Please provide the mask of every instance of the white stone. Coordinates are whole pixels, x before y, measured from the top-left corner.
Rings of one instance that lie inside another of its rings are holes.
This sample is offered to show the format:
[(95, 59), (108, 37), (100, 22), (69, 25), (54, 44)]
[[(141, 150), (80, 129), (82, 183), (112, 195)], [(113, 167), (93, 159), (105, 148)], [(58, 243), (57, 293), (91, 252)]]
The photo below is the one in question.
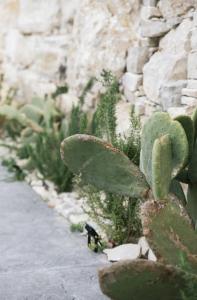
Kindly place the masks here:
[(61, 10), (61, 32), (65, 32), (68, 30), (69, 24), (72, 30), (72, 24), (74, 21), (74, 17), (78, 7), (80, 3), (80, 0), (71, 0), (73, 1), (67, 0), (60, 0)]
[(197, 52), (191, 52), (190, 54), (189, 52), (188, 59), (188, 79), (197, 79)]
[(141, 34), (143, 37), (147, 37), (151, 38), (160, 37), (167, 33), (170, 29), (170, 26), (163, 20), (157, 19), (159, 20), (141, 20), (140, 25), (141, 25), (140, 30), (141, 28)]
[(72, 94), (68, 93), (69, 94), (64, 94), (60, 96), (58, 102), (58, 106), (63, 113), (68, 114), (70, 113), (73, 107), (78, 105), (79, 101), (79, 98)]
[(130, 127), (131, 123), (130, 124), (131, 108), (132, 108), (131, 103), (129, 103), (121, 101), (117, 104), (116, 109), (117, 125), (116, 130), (117, 134), (127, 135), (129, 132)]
[(35, 54), (36, 38), (34, 37), (25, 37), (21, 34), (20, 34), (18, 30), (12, 29), (7, 34), (5, 41), (5, 57), (9, 60), (11, 64), (14, 64), (23, 68), (25, 67), (29, 67), (33, 62), (35, 58)]
[(157, 260), (157, 258), (152, 249), (149, 249), (148, 256), (148, 260), (156, 262)]
[(137, 244), (125, 244), (121, 245), (111, 249), (105, 249), (103, 252), (107, 255), (108, 259), (108, 260), (113, 262), (127, 259), (131, 259), (131, 260), (139, 258), (141, 250), (141, 247)]
[(143, 5), (146, 6), (156, 6), (157, 2), (157, 0), (143, 0)]
[(182, 96), (181, 99), (181, 104), (184, 105), (193, 106), (197, 106), (197, 98), (186, 96)]
[(149, 48), (147, 47), (132, 47), (128, 50), (127, 63), (127, 71), (133, 73), (141, 74), (144, 64), (148, 61), (149, 57)]
[(170, 107), (167, 111), (172, 118), (175, 118), (180, 115), (191, 115), (192, 111), (193, 111), (193, 107), (191, 107), (184, 105), (185, 106), (175, 107)]
[(21, 32), (26, 33), (24, 34), (41, 33), (45, 33), (51, 32), (53, 28), (60, 26), (60, 20), (59, 15), (60, 7), (59, 2), (58, 0), (54, 0), (49, 2), (44, 0), (20, 0), (20, 9), (19, 13), (18, 26)]
[(129, 90), (125, 88), (123, 92), (124, 92), (124, 96), (127, 102), (133, 103), (134, 105), (135, 101), (136, 97), (135, 98), (135, 93), (130, 91)]
[(196, 28), (197, 26), (197, 12), (195, 12), (197, 11), (193, 12), (193, 24)]
[(141, 248), (141, 254), (144, 256), (148, 254), (148, 260), (155, 261), (155, 262), (157, 261), (157, 257), (156, 256), (150, 247), (148, 243), (148, 242), (145, 237), (141, 237), (138, 242), (138, 244)]
[(145, 114), (145, 104), (143, 100), (139, 100), (140, 98), (144, 98), (145, 97), (140, 97), (138, 98), (137, 99), (135, 105), (135, 114), (139, 116), (141, 116)]
[(68, 81), (68, 85), (77, 91), (81, 85), (85, 85), (91, 76), (98, 76), (103, 69), (110, 69), (116, 76), (121, 76), (125, 66), (125, 58), (127, 50), (131, 44), (131, 41), (135, 38), (137, 33), (134, 24), (137, 20), (140, 9), (140, 3), (137, 1), (126, 0), (104, 1), (87, 0), (85, 1), (80, 1), (79, 7), (75, 16), (75, 20), (73, 30), (73, 42), (69, 48), (67, 69)]
[(197, 50), (197, 29), (195, 26), (191, 31), (191, 49), (193, 50)]
[(123, 75), (122, 79), (122, 83), (123, 87), (131, 92), (133, 92), (137, 90), (138, 88), (142, 83), (142, 75), (135, 74), (128, 72), (127, 72)]
[(156, 18), (161, 17), (161, 13), (157, 7), (149, 6), (142, 6), (142, 8), (140, 14), (141, 18), (144, 19), (150, 19), (156, 17)]
[(197, 87), (196, 89), (192, 89), (187, 87), (188, 88), (183, 88), (182, 91), (182, 95), (185, 96), (197, 98)]
[(175, 29), (170, 31), (160, 42), (160, 51), (153, 54), (148, 63), (144, 65), (143, 72), (144, 73), (143, 80), (143, 85), (145, 93), (148, 99), (154, 102), (159, 103), (161, 102), (162, 95), (162, 91), (163, 87), (168, 86), (173, 82), (185, 80), (187, 79), (187, 66), (188, 50), (188, 46), (190, 39), (190, 30), (193, 23), (189, 20), (185, 20)]
[(186, 0), (188, 1), (182, 0), (164, 0), (166, 1), (160, 0), (158, 4), (160, 10), (165, 19), (167, 19), (171, 17), (184, 15), (185, 14), (193, 7), (197, 8), (197, 4), (195, 0)]
[(185, 86), (186, 88), (187, 81), (185, 80), (178, 80), (176, 81), (171, 81), (161, 87), (161, 94), (160, 103), (162, 104), (162, 108), (165, 110), (172, 106), (179, 106), (181, 103), (181, 98), (182, 90)]
[(188, 80), (187, 81), (187, 88), (190, 89), (197, 89), (197, 80), (193, 79), (194, 80), (190, 79)]

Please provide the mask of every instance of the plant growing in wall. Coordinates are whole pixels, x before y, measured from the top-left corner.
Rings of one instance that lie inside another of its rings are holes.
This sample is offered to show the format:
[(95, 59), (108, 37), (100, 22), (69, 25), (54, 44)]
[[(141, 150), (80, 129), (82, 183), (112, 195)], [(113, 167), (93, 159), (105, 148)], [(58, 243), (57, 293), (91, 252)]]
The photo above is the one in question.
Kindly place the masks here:
[[(197, 235), (195, 231), (197, 220), (197, 162), (196, 158), (197, 146), (197, 109), (191, 118), (187, 116), (180, 116), (173, 121), (167, 113), (161, 112), (154, 114), (143, 127), (141, 141), (140, 168), (131, 161), (123, 152), (99, 138), (87, 135), (75, 135), (63, 140), (61, 147), (61, 155), (65, 163), (73, 173), (79, 174), (84, 182), (89, 183), (97, 187), (98, 189), (131, 197), (141, 199), (140, 215), (144, 234), (157, 254), (158, 262), (152, 262), (145, 260), (124, 261), (105, 268), (99, 272), (100, 285), (103, 292), (112, 299), (122, 300), (161, 299), (177, 300), (184, 299), (197, 299)], [(182, 189), (181, 182), (189, 184), (186, 198)], [(184, 257), (184, 264), (181, 264), (181, 257)]]

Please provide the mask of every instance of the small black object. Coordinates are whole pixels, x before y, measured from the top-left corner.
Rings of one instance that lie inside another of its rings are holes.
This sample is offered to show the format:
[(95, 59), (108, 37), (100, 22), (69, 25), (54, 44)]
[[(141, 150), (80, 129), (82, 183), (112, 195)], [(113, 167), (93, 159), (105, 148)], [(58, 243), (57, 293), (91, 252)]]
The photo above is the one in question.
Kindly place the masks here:
[(101, 247), (102, 246), (101, 239), (100, 237), (93, 227), (86, 223), (85, 228), (87, 230), (88, 236), (88, 246), (92, 245), (91, 244), (92, 238), (93, 238), (95, 245), (94, 252), (98, 252), (98, 245), (99, 243)]

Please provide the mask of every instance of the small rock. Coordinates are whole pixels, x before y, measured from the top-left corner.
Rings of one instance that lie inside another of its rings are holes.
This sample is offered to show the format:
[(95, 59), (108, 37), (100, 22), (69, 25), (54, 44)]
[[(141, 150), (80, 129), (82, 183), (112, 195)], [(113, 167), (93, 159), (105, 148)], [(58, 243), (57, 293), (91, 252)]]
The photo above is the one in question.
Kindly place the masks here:
[(84, 223), (88, 221), (88, 215), (84, 214), (77, 215), (73, 214), (72, 213), (69, 217), (69, 222), (73, 224)]
[(108, 256), (108, 260), (111, 261), (118, 261), (128, 259), (136, 259), (140, 257), (141, 249), (140, 245), (136, 244), (125, 244), (116, 247), (112, 249), (105, 249), (103, 252)]
[(187, 80), (187, 89), (197, 89), (197, 80), (195, 79), (191, 79)]
[(152, 250), (149, 245), (148, 242), (145, 237), (141, 237), (138, 242), (138, 244), (141, 248), (141, 253), (143, 256), (147, 255), (148, 252), (148, 260), (155, 261), (156, 263), (157, 259), (157, 258)]
[(135, 74), (128, 72), (127, 72), (123, 75), (122, 79), (122, 83), (124, 88), (131, 92), (133, 92), (137, 90), (138, 88), (142, 83), (142, 75)]
[(133, 47), (128, 50), (127, 63), (127, 71), (132, 73), (141, 74), (144, 64), (148, 61), (149, 55), (149, 48), (147, 47)]
[(193, 109), (194, 108), (189, 106), (183, 105), (185, 106), (175, 107), (170, 107), (167, 111), (172, 118), (175, 118), (180, 115), (190, 115), (192, 113)]
[(163, 20), (157, 19), (159, 20), (143, 20), (142, 18), (140, 25), (141, 23), (141, 34), (143, 37), (147, 37), (151, 38), (160, 37), (162, 36), (170, 30), (170, 26)]
[(183, 88), (182, 91), (182, 95), (184, 96), (197, 98), (197, 89), (185, 88)]
[(197, 79), (197, 52), (191, 52), (190, 54), (189, 52), (188, 59), (188, 78), (191, 79)]
[(184, 105), (193, 106), (197, 106), (197, 98), (186, 96), (182, 96), (181, 99), (181, 104)]
[(151, 6), (143, 6), (141, 10), (141, 13), (140, 14), (142, 19), (150, 19), (155, 17), (158, 18), (162, 16), (161, 13), (157, 7)]

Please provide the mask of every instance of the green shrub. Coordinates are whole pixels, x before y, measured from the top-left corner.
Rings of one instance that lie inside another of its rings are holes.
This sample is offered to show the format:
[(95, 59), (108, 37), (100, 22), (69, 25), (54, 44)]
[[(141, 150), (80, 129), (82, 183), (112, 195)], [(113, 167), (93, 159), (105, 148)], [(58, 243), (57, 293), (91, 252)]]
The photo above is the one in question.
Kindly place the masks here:
[(70, 227), (71, 232), (78, 232), (82, 233), (84, 229), (84, 225), (81, 223), (77, 223), (79, 224), (71, 224)]

